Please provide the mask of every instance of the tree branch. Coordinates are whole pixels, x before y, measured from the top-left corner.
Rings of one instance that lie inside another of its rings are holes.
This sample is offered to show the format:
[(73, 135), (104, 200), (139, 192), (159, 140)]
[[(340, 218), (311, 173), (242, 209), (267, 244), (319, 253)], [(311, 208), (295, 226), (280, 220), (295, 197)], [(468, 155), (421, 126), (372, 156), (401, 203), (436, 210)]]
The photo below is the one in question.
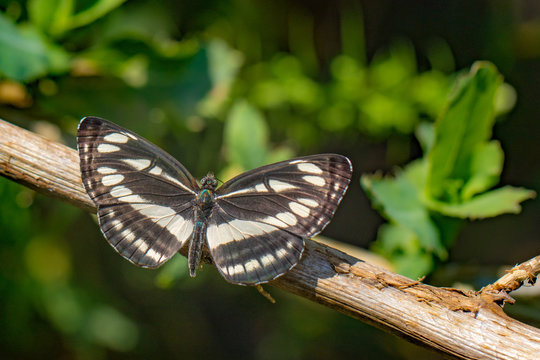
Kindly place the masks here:
[[(303, 258), (298, 265), (285, 275), (270, 284), (317, 302), (441, 352), (466, 359), (537, 359), (540, 352), (540, 330), (506, 316), (498, 304), (510, 299), (506, 293), (517, 288), (526, 280), (532, 281), (538, 273), (540, 259), (537, 257), (515, 268), (498, 281), (477, 293), (445, 288), (437, 288), (414, 281), (357, 259), (342, 252), (312, 240), (308, 240)], [(95, 211), (94, 205), (82, 186), (79, 169), (79, 159), (76, 151), (63, 145), (52, 142), (30, 132), (0, 120), (0, 174), (36, 190), (69, 202), (86, 210)]]

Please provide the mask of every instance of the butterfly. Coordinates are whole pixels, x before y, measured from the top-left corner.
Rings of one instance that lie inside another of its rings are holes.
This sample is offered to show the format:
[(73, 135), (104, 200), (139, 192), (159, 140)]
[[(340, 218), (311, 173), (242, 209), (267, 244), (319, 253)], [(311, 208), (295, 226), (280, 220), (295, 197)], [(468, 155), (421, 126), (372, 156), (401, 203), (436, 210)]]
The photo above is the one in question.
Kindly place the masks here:
[(77, 137), (82, 183), (96, 206), (99, 223), (103, 235), (117, 252), (132, 263), (141, 267), (158, 268), (188, 243), (188, 264), (191, 277), (195, 276), (203, 251), (207, 249), (220, 274), (230, 283), (242, 285), (256, 285), (270, 281), (284, 274), (297, 264), (303, 253), (304, 240), (320, 233), (330, 221), (348, 186), (352, 173), (352, 165), (348, 158), (335, 154), (324, 154), (307, 156), (263, 166), (243, 173), (219, 186), (213, 174), (209, 173), (198, 182), (182, 164), (165, 151), (138, 135), (109, 121), (96, 117), (84, 117), (79, 124)]

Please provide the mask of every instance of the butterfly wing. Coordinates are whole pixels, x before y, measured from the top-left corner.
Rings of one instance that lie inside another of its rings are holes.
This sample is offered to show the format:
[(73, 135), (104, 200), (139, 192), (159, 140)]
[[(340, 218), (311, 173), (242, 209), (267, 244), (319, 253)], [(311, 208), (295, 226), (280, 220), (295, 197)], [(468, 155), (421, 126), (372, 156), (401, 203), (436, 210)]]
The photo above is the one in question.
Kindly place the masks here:
[(191, 236), (194, 226), (194, 204), (199, 187), (196, 181), (183, 166), (170, 155), (153, 144), (132, 132), (106, 120), (95, 117), (85, 117), (80, 122), (77, 137), (82, 180), (87, 192), (98, 208), (98, 217), (101, 229), (108, 242), (124, 257), (135, 264), (144, 267), (158, 267), (178, 251)]
[(351, 163), (346, 157), (334, 154), (321, 154), (294, 159), (265, 166), (244, 173), (227, 182), (216, 191), (215, 204), (208, 226), (207, 235), (208, 246), (216, 265), (223, 276), (232, 283), (252, 285), (269, 281), (285, 273), (297, 263), (301, 256), (304, 244), (303, 239), (311, 237), (321, 232), (330, 221), (348, 186), (352, 173)]

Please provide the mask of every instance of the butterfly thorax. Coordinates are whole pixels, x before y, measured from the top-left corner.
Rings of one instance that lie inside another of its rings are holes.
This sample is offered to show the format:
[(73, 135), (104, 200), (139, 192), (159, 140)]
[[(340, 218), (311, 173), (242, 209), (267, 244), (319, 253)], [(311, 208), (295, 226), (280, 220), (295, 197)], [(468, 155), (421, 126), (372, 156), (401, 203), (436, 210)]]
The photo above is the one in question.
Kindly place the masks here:
[(201, 187), (201, 191), (199, 192), (197, 196), (199, 203), (203, 208), (208, 207), (212, 205), (214, 200), (214, 192), (217, 186), (217, 181), (212, 173), (208, 173), (205, 177), (201, 179), (200, 183)]

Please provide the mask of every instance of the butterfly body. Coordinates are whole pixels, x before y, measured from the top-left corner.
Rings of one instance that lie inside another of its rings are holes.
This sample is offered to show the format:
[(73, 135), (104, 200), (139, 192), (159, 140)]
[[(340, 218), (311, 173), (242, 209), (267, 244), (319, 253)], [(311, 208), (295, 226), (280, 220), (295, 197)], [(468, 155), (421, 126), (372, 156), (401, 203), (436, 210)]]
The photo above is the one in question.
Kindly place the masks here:
[(81, 177), (88, 194), (96, 204), (101, 231), (110, 244), (121, 255), (138, 266), (152, 268), (159, 267), (189, 242), (188, 259), (190, 274), (194, 276), (201, 258), (202, 249), (206, 246), (215, 265), (222, 276), (232, 284), (254, 285), (270, 281), (287, 272), (298, 263), (304, 248), (304, 240), (321, 232), (331, 219), (348, 186), (352, 172), (350, 161), (344, 156), (333, 154), (320, 154), (279, 162), (248, 171), (218, 186), (214, 176), (211, 172), (199, 182), (172, 156), (138, 135), (111, 122), (95, 117), (87, 117), (81, 120), (78, 131), (78, 146), (81, 165)]
[(206, 225), (208, 222), (214, 203), (214, 193), (217, 186), (217, 181), (212, 173), (209, 173), (200, 181), (201, 189), (197, 195), (197, 203), (195, 213), (195, 226), (193, 234), (189, 244), (188, 259), (189, 268), (190, 272), (190, 276), (194, 277), (202, 255), (202, 250), (203, 246), (206, 241)]

